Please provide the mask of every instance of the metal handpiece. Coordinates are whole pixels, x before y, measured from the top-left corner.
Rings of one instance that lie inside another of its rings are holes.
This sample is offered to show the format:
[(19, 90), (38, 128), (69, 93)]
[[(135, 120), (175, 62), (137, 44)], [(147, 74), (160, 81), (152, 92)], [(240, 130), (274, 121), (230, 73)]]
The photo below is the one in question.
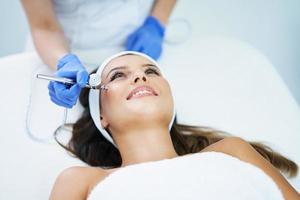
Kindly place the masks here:
[[(47, 80), (59, 82), (64, 84), (73, 85), (77, 83), (71, 79), (60, 77), (51, 76), (42, 74), (37, 74), (36, 78)], [(95, 89), (102, 89), (107, 90), (107, 87), (104, 85), (102, 85), (98, 83), (97, 85), (95, 84), (96, 85), (86, 84), (85, 86), (86, 88)]]

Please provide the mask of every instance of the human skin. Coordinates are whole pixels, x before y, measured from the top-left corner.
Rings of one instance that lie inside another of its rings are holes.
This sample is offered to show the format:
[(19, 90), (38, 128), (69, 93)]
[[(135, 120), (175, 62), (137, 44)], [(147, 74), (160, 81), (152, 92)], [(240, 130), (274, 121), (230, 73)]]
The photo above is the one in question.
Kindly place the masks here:
[[(168, 158), (173, 158), (178, 156), (174, 149), (168, 128), (168, 125), (172, 115), (173, 105), (172, 95), (169, 84), (165, 78), (156, 74), (148, 68), (151, 62), (145, 58), (134, 55), (127, 55), (112, 60), (103, 71), (102, 76), (103, 84), (107, 86), (108, 90), (101, 93), (101, 106), (102, 126), (109, 129), (119, 147), (123, 162), (121, 167), (125, 167), (132, 164), (141, 163), (149, 161), (156, 161)], [(237, 137), (228, 137), (205, 148), (199, 153), (208, 152), (219, 152), (227, 154), (254, 165), (264, 171), (267, 175), (271, 177), (280, 189), (285, 199), (292, 200), (300, 199), (299, 193), (293, 188), (279, 171), (268, 161), (257, 152), (249, 143), (242, 139)], [(107, 170), (96, 167), (72, 167), (63, 171), (58, 177), (53, 188), (50, 199), (54, 200), (59, 199), (72, 199), (77, 200), (86, 199), (88, 195), (95, 186), (106, 177), (120, 168), (116, 168)], [(139, 98), (127, 100), (126, 98), (132, 89), (142, 85), (147, 85), (153, 88), (158, 94), (158, 96), (147, 96)], [(122, 66), (128, 66), (125, 69), (114, 71), (110, 74), (107, 73), (113, 69)], [(110, 81), (113, 75), (115, 79)]]
[[(148, 161), (159, 160), (165, 158), (169, 158), (177, 156), (171, 140), (168, 127), (173, 114), (173, 100), (171, 90), (167, 80), (161, 74), (158, 68), (153, 65), (149, 60), (143, 57), (135, 55), (126, 55), (114, 59), (108, 63), (102, 73), (102, 83), (109, 89), (101, 92), (101, 114), (102, 118), (101, 122), (103, 127), (108, 128), (117, 144), (122, 157), (122, 167), (130, 164)], [(128, 100), (127, 98), (131, 91), (140, 86), (149, 86), (158, 94), (139, 98), (133, 98)], [(124, 69), (112, 70), (124, 66)], [(114, 80), (110, 81), (113, 77)], [(158, 145), (160, 148), (156, 148)]]

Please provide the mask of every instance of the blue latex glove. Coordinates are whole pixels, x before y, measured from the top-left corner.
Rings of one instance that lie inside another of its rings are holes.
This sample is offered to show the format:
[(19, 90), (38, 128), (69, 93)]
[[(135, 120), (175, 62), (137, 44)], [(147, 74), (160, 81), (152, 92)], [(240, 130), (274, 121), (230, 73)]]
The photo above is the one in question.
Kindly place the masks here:
[(156, 18), (152, 16), (148, 16), (143, 25), (130, 35), (129, 36), (126, 43), (126, 50), (136, 51), (144, 53), (156, 60), (160, 57), (162, 50), (162, 44), (164, 36), (165, 30), (165, 29), (162, 25)]
[(68, 54), (60, 59), (57, 65), (57, 70), (54, 76), (61, 77), (69, 78), (75, 81), (76, 79), (76, 84), (72, 85), (71, 87), (65, 84), (53, 81), (48, 84), (48, 88), (51, 101), (60, 106), (66, 107), (67, 108), (71, 108), (75, 105), (80, 94), (81, 88), (85, 86), (87, 82), (89, 77), (88, 73), (82, 64), (77, 56), (73, 54)]

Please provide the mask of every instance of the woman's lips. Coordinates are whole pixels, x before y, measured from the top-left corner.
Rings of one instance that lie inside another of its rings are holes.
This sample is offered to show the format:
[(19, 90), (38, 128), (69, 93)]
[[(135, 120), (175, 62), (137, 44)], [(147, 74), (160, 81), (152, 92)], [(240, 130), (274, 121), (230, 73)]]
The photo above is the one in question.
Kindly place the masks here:
[(127, 100), (129, 100), (133, 98), (138, 98), (146, 96), (158, 96), (158, 95), (153, 88), (152, 88), (148, 86), (140, 86), (136, 88), (131, 91), (127, 98)]

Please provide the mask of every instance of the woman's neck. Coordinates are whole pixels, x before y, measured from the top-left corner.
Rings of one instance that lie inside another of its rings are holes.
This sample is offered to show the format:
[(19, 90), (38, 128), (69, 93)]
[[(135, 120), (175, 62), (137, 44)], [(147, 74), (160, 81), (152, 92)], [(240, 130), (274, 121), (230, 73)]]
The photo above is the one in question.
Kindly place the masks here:
[(179, 157), (175, 150), (172, 141), (170, 133), (167, 129), (155, 128), (157, 129), (137, 130), (133, 130), (125, 132), (116, 136), (116, 140), (122, 159), (122, 167), (128, 166), (128, 165), (146, 162), (155, 161), (177, 157)]

